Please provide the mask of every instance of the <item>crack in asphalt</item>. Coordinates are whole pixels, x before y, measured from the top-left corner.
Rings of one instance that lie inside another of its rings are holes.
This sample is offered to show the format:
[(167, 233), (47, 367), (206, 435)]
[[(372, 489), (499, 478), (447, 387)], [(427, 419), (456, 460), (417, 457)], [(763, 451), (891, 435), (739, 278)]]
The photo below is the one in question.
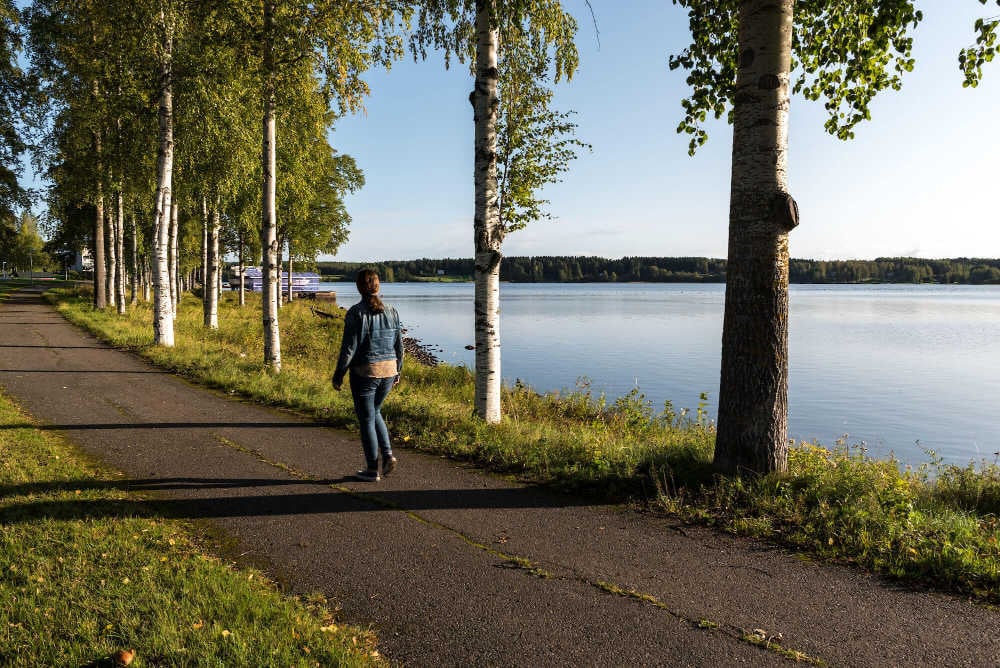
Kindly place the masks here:
[(608, 594), (628, 598), (638, 603), (651, 606), (706, 633), (720, 633), (740, 642), (752, 645), (760, 649), (795, 661), (817, 666), (828, 666), (826, 661), (782, 644), (779, 633), (769, 633), (761, 629), (749, 630), (731, 625), (724, 626), (706, 619), (693, 617), (673, 608), (653, 595), (605, 581), (591, 579), (573, 568), (556, 563), (556, 567), (572, 575), (557, 575), (531, 559), (502, 551), (480, 541), (451, 526), (429, 518), (375, 494), (360, 494), (351, 488), (341, 484), (325, 483), (318, 477), (287, 464), (269, 459), (259, 450), (250, 448), (213, 432), (212, 437), (222, 445), (255, 458), (260, 462), (284, 472), (297, 480), (321, 484), (353, 498), (403, 513), (411, 519), (456, 537), (471, 547), (497, 558), (503, 563), (498, 566), (520, 571), (535, 578), (573, 581), (587, 585)]

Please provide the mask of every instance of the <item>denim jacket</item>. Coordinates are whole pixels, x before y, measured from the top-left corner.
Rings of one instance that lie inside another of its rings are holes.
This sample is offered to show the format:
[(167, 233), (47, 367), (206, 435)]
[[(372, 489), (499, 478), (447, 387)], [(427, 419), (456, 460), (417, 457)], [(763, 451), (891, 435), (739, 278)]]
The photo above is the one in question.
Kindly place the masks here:
[(386, 305), (383, 313), (374, 314), (363, 300), (350, 307), (345, 317), (345, 325), (340, 353), (333, 379), (334, 383), (339, 384), (351, 366), (395, 359), (397, 366), (397, 371), (401, 373), (403, 365), (403, 353), (402, 330), (397, 311), (392, 306)]

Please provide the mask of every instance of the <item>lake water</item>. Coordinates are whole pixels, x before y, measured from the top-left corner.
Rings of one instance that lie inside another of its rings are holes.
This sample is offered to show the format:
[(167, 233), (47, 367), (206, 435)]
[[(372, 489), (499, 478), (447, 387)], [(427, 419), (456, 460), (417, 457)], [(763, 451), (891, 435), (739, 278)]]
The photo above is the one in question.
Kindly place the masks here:
[[(992, 461), (1000, 445), (1000, 286), (816, 286), (794, 285), (790, 297), (789, 436), (829, 444), (846, 435), (849, 444), (863, 443), (878, 457), (894, 452), (903, 462), (917, 464), (927, 459), (924, 449), (932, 449), (947, 461), (961, 464), (984, 458)], [(715, 417), (718, 394), (724, 286), (679, 284), (501, 284), (502, 374), (508, 384), (520, 379), (540, 392), (576, 388), (581, 378), (589, 378), (592, 391), (616, 398), (637, 387), (659, 408), (668, 399), (678, 408), (696, 408), (700, 392), (709, 393), (708, 412)], [(464, 348), (474, 342), (472, 283), (385, 283), (383, 297), (396, 306), (410, 335), (431, 346), (442, 361), (474, 367), (474, 352)], [(351, 283), (329, 283), (323, 288), (337, 290), (342, 307), (356, 301), (356, 290)]]

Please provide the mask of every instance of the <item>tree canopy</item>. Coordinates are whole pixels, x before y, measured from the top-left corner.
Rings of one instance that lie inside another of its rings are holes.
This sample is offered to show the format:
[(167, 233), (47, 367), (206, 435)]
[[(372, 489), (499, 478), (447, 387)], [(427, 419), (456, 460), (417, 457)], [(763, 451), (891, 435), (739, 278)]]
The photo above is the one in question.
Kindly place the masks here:
[[(827, 0), (797, 0), (794, 6), (794, 28), (792, 38), (792, 91), (814, 101), (823, 101), (828, 114), (826, 130), (841, 139), (851, 139), (858, 124), (870, 118), (870, 103), (880, 91), (901, 88), (903, 74), (913, 69), (911, 30), (924, 18), (913, 0), (859, 0), (831, 2)], [(669, 68), (686, 70), (690, 96), (682, 100), (684, 116), (676, 130), (691, 135), (688, 152), (692, 154), (709, 139), (703, 125), (709, 115), (719, 118), (726, 115), (730, 123), (739, 57), (738, 32), (738, 11), (741, 0), (673, 0), (674, 4), (687, 8), (692, 41), (688, 48), (669, 58)]]
[(13, 223), (15, 212), (29, 205), (29, 195), (19, 182), (22, 172), (21, 159), (28, 147), (24, 137), (25, 129), (24, 114), (32, 108), (34, 84), (18, 64), (18, 56), (24, 46), (20, 15), (12, 0), (0, 0), (0, 222), (0, 229)]
[[(959, 65), (964, 75), (963, 85), (970, 87), (977, 87), (982, 77), (982, 69), (985, 64), (992, 61), (1000, 52), (1000, 40), (997, 35), (1000, 30), (1000, 15), (989, 17), (978, 18), (973, 26), (976, 34), (976, 44), (964, 49), (959, 53)], [(980, 4), (987, 5), (991, 0), (979, 0)], [(1000, 0), (994, 0), (995, 4), (1000, 8)]]

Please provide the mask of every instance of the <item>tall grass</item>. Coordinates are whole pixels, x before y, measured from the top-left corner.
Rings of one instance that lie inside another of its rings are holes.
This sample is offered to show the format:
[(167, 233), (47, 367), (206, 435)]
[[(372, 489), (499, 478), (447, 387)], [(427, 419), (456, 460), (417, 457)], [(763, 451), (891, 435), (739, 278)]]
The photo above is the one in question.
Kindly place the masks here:
[(821, 558), (853, 563), (907, 582), (924, 582), (993, 602), (1000, 602), (1000, 524), (994, 510), (982, 501), (995, 498), (1000, 488), (1000, 469), (994, 462), (961, 468), (934, 460), (915, 469), (903, 467), (896, 461), (871, 459), (862, 448), (839, 443), (830, 450), (815, 444), (802, 444), (790, 450), (788, 474), (746, 479), (719, 479), (710, 487), (703, 487), (697, 500), (680, 510), (684, 512), (702, 512), (732, 531), (775, 539)]
[[(912, 471), (894, 460), (872, 460), (863, 450), (838, 443), (831, 448), (801, 443), (791, 449), (788, 473), (740, 479), (716, 476), (710, 468), (715, 432), (700, 403), (695, 411), (677, 410), (669, 402), (658, 410), (637, 390), (612, 401), (592, 394), (586, 385), (562, 393), (540, 394), (521, 384), (502, 390), (503, 422), (491, 426), (473, 417), (473, 379), (468, 369), (454, 366), (427, 367), (406, 364), (402, 386), (391, 395), (385, 410), (397, 445), (459, 458), (530, 481), (613, 500), (640, 499), (692, 521), (710, 523), (738, 533), (766, 537), (825, 559), (852, 563), (897, 578), (925, 583), (1000, 603), (1000, 528), (996, 519), (1000, 502), (1000, 468), (994, 462), (955, 468), (935, 459)], [(92, 310), (88, 301), (65, 291), (53, 296), (63, 314), (109, 340), (202, 383), (265, 403), (287, 406), (340, 427), (355, 428), (349, 393), (337, 393), (329, 385), (343, 324), (341, 319), (316, 318), (306, 302), (296, 302), (281, 309), (283, 363), (281, 375), (267, 374), (263, 366), (259, 302), (253, 297), (240, 309), (228, 294), (220, 307), (220, 329), (204, 330), (199, 301), (188, 295), (180, 305), (174, 349), (152, 346), (151, 312), (142, 304), (125, 316)]]

